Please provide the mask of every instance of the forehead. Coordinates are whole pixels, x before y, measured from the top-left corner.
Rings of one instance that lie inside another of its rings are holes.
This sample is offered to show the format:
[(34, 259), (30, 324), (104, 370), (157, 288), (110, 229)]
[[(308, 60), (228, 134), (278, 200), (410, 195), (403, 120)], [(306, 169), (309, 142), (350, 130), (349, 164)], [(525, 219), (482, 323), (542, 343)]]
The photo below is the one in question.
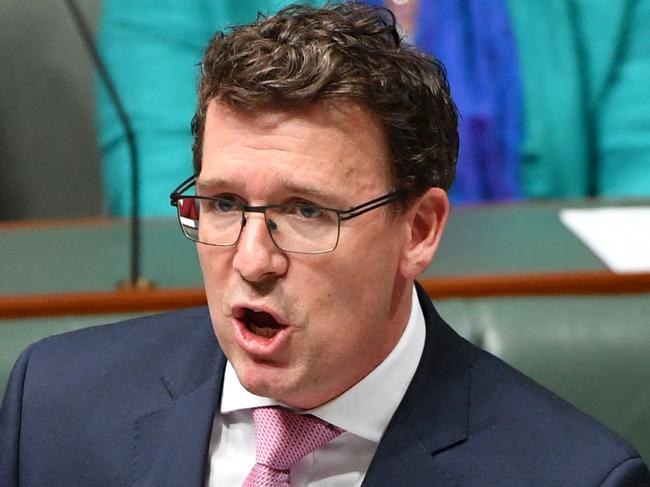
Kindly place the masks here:
[(317, 191), (326, 186), (343, 186), (349, 189), (376, 191), (388, 187), (389, 153), (383, 128), (367, 110), (353, 103), (319, 103), (307, 107), (285, 110), (240, 111), (217, 101), (211, 101), (206, 116), (200, 182), (212, 180), (238, 180), (247, 184), (262, 180), (268, 185), (311, 187)]

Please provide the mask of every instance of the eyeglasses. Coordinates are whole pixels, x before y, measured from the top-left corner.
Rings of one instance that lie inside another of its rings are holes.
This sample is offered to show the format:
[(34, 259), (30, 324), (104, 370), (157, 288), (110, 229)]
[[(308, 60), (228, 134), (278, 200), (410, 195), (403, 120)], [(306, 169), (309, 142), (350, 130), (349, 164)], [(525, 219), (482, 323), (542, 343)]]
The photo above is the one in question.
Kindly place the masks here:
[(256, 206), (246, 205), (230, 199), (182, 194), (190, 189), (196, 183), (196, 175), (193, 175), (178, 186), (170, 195), (171, 205), (176, 207), (180, 226), (185, 236), (192, 241), (213, 246), (232, 246), (236, 244), (247, 221), (246, 213), (263, 213), (266, 225), (273, 242), (281, 250), (294, 253), (315, 254), (331, 252), (336, 248), (339, 240), (341, 221), (348, 220), (385, 205), (402, 197), (403, 191), (392, 192), (346, 210), (327, 208), (316, 205), (299, 203)]

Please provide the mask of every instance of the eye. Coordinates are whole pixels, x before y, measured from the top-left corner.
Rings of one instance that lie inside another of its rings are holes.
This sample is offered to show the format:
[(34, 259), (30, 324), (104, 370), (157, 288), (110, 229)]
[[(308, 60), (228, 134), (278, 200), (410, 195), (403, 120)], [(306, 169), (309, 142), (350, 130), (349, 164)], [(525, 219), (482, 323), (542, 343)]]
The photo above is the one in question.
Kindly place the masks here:
[(297, 205), (296, 210), (297, 214), (302, 217), (308, 219), (313, 219), (321, 217), (323, 214), (323, 210), (317, 206), (303, 205)]
[(239, 211), (239, 204), (234, 201), (230, 199), (224, 199), (220, 198), (213, 200), (213, 205), (212, 205), (215, 211), (220, 212), (224, 212), (224, 213), (228, 212)]

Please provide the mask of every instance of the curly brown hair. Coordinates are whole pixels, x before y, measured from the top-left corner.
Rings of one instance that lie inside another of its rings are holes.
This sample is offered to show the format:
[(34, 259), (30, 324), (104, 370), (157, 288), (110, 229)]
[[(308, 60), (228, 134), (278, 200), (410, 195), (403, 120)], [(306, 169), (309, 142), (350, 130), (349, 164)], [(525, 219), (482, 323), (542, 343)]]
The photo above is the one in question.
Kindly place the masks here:
[(321, 8), (293, 5), (268, 18), (261, 16), (252, 24), (232, 28), (228, 34), (218, 32), (211, 41), (203, 58), (197, 110), (192, 122), (194, 164), (196, 173), (200, 173), (206, 112), (210, 100), (217, 99), (243, 111), (301, 107), (325, 100), (343, 100), (355, 102), (367, 109), (383, 124), (392, 161), (389, 173), (395, 189), (403, 190), (410, 196), (418, 196), (431, 187), (449, 188), (453, 181), (458, 150), (457, 113), (442, 64), (432, 57), (401, 41), (396, 28), (394, 15), (388, 10), (355, 3), (342, 3)]

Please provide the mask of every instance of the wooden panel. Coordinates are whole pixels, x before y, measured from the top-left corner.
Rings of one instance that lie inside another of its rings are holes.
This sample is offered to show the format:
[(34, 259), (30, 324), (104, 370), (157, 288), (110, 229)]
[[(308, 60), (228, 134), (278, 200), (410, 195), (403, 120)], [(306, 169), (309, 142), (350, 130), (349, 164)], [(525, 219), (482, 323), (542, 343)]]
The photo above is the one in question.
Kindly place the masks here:
[[(498, 296), (528, 296), (610, 294), (622, 294), (650, 292), (650, 273), (619, 275), (604, 271), (587, 272), (497, 275), (466, 277), (445, 277), (422, 279), (421, 283), (429, 295), (435, 299), (456, 298), (460, 297), (471, 298)], [(89, 314), (101, 314), (162, 311), (205, 304), (206, 300), (203, 288), (187, 289), (130, 289), (101, 292), (25, 295), (0, 297), (0, 319)]]
[(121, 290), (101, 292), (48, 294), (9, 296), (0, 297), (0, 318), (17, 318), (90, 314), (103, 314), (162, 311), (205, 304), (205, 294), (202, 288), (197, 289), (131, 290)]
[(456, 297), (466, 297), (471, 298), (497, 296), (525, 296), (617, 294), (625, 294), (650, 292), (650, 273), (628, 274), (615, 274), (608, 271), (586, 271), (582, 272), (514, 274), (432, 278), (421, 280), (422, 285), (431, 297), (440, 299)]

